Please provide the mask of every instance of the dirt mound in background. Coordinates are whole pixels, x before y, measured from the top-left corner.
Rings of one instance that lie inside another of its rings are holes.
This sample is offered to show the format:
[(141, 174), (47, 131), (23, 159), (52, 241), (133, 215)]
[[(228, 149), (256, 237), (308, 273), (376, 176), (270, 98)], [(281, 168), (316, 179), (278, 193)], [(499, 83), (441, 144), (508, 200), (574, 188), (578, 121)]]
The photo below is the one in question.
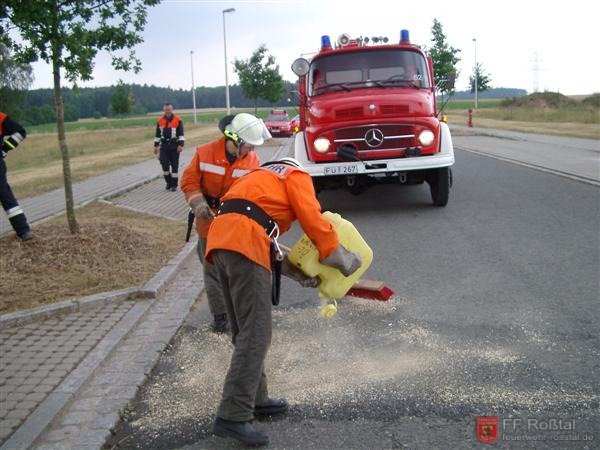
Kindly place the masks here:
[(581, 103), (584, 105), (595, 108), (600, 108), (600, 93), (596, 93), (583, 99)]
[(540, 93), (535, 93), (521, 97), (513, 97), (505, 99), (501, 103), (501, 107), (526, 107), (536, 109), (558, 109), (562, 107), (576, 106), (580, 103), (558, 92), (544, 92)]

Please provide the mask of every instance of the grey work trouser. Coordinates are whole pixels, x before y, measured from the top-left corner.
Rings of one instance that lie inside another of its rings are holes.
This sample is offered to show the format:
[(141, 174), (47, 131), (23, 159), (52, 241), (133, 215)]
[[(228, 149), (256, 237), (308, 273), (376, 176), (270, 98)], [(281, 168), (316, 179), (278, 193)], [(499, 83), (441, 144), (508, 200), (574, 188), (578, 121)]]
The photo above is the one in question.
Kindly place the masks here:
[(264, 403), (268, 398), (267, 382), (264, 370), (264, 363), (271, 341), (272, 332), (271, 313), (271, 275), (269, 271), (238, 253), (225, 250), (214, 250), (213, 259), (221, 280), (226, 307), (232, 334), (234, 349), (229, 369), (224, 384), (222, 399), (216, 415), (227, 420), (240, 422), (252, 420), (255, 405)]
[(204, 280), (205, 287), (210, 311), (213, 316), (226, 313), (225, 302), (218, 273), (214, 264), (205, 262), (204, 257), (206, 250), (207, 242), (206, 238), (199, 237), (197, 249), (199, 258), (203, 266)]

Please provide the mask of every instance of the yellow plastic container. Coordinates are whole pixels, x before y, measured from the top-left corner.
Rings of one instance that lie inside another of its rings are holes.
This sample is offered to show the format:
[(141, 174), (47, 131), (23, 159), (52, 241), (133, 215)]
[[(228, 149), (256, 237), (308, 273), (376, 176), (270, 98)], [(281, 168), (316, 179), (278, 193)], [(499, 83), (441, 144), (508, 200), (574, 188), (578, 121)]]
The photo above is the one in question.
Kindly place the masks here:
[(300, 269), (307, 275), (312, 277), (317, 276), (322, 280), (319, 286), (320, 296), (325, 299), (341, 299), (369, 267), (373, 258), (373, 252), (352, 223), (344, 219), (338, 214), (327, 211), (322, 215), (331, 222), (339, 236), (340, 242), (346, 249), (361, 256), (362, 266), (347, 278), (337, 269), (319, 263), (319, 252), (306, 234), (301, 237), (292, 248), (288, 256), (290, 262)]

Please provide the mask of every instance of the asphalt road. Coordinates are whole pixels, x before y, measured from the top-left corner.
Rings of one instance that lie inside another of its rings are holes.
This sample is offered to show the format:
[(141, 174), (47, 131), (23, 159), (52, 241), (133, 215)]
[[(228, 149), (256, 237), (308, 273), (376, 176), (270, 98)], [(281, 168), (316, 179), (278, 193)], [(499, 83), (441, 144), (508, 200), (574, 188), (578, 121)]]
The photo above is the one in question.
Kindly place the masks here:
[(506, 131), (502, 130), (471, 129), (464, 127), (453, 126), (453, 132), (458, 132), (453, 135), (454, 145), (459, 149), (487, 155), (528, 166), (571, 177), (576, 177), (590, 183), (600, 186), (600, 141), (592, 139), (572, 138)]
[[(256, 424), (271, 436), (270, 448), (332, 449), (421, 448), (484, 448), (476, 437), (476, 416), (499, 416), (501, 428), (504, 419), (524, 419), (515, 432), (507, 420), (495, 448), (598, 448), (600, 439), (599, 385), (600, 373), (599, 287), (600, 212), (598, 187), (464, 151), (457, 151), (453, 190), (447, 208), (432, 207), (426, 186), (379, 186), (358, 197), (339, 191), (320, 194), (324, 209), (335, 210), (354, 223), (374, 250), (375, 259), (367, 275), (388, 282), (397, 293), (388, 303), (344, 298), (337, 316), (328, 322), (318, 316), (320, 303), (315, 292), (284, 281), (282, 304), (274, 310), (274, 337), (267, 364), (271, 396), (288, 398), (292, 409), (281, 419)], [(108, 447), (161, 449), (242, 448), (231, 441), (213, 437), (208, 431), (218, 400), (231, 349), (227, 339), (207, 332), (209, 318), (205, 303), (199, 303), (124, 417)], [(543, 420), (574, 420), (575, 430), (543, 430)], [(299, 235), (297, 228), (284, 237), (291, 244)], [(536, 440), (508, 441), (515, 438)]]

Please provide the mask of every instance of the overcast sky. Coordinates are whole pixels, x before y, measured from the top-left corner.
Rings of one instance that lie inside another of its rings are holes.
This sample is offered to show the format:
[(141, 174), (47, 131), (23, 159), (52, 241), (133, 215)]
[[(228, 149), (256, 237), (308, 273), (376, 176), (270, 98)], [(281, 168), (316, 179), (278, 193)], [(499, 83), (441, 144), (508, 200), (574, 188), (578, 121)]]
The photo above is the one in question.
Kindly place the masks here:
[[(246, 58), (263, 42), (276, 58), (284, 78), (290, 81), (296, 79), (289, 66), (300, 54), (317, 51), (321, 35), (328, 34), (334, 39), (343, 32), (355, 36), (384, 36), (398, 41), (401, 28), (409, 29), (412, 42), (430, 46), (431, 28), (434, 16), (441, 21), (450, 46), (461, 49), (457, 90), (466, 89), (475, 60), (475, 37), (477, 60), (491, 76), (493, 87), (523, 88), (532, 93), (534, 84), (534, 67), (537, 59), (538, 89), (556, 91), (566, 94), (587, 94), (600, 91), (600, 59), (597, 55), (600, 4), (593, 1), (545, 2), (522, 1), (471, 2), (458, 0), (402, 1), (367, 0), (361, 1), (323, 0), (233, 1), (164, 0), (160, 5), (150, 9), (143, 42), (136, 51), (143, 64), (143, 70), (137, 74), (112, 70), (108, 54), (100, 54), (96, 60), (93, 80), (80, 85), (103, 86), (115, 84), (119, 78), (129, 83), (150, 84), (188, 89), (191, 85), (190, 50), (194, 50), (194, 73), (196, 86), (211, 86), (224, 85), (224, 65), (222, 9), (233, 7), (236, 11), (227, 15), (227, 50), (230, 63), (235, 58)], [(33, 88), (52, 87), (51, 71), (45, 64), (35, 63)], [(229, 78), (231, 85), (237, 81), (230, 64)]]

